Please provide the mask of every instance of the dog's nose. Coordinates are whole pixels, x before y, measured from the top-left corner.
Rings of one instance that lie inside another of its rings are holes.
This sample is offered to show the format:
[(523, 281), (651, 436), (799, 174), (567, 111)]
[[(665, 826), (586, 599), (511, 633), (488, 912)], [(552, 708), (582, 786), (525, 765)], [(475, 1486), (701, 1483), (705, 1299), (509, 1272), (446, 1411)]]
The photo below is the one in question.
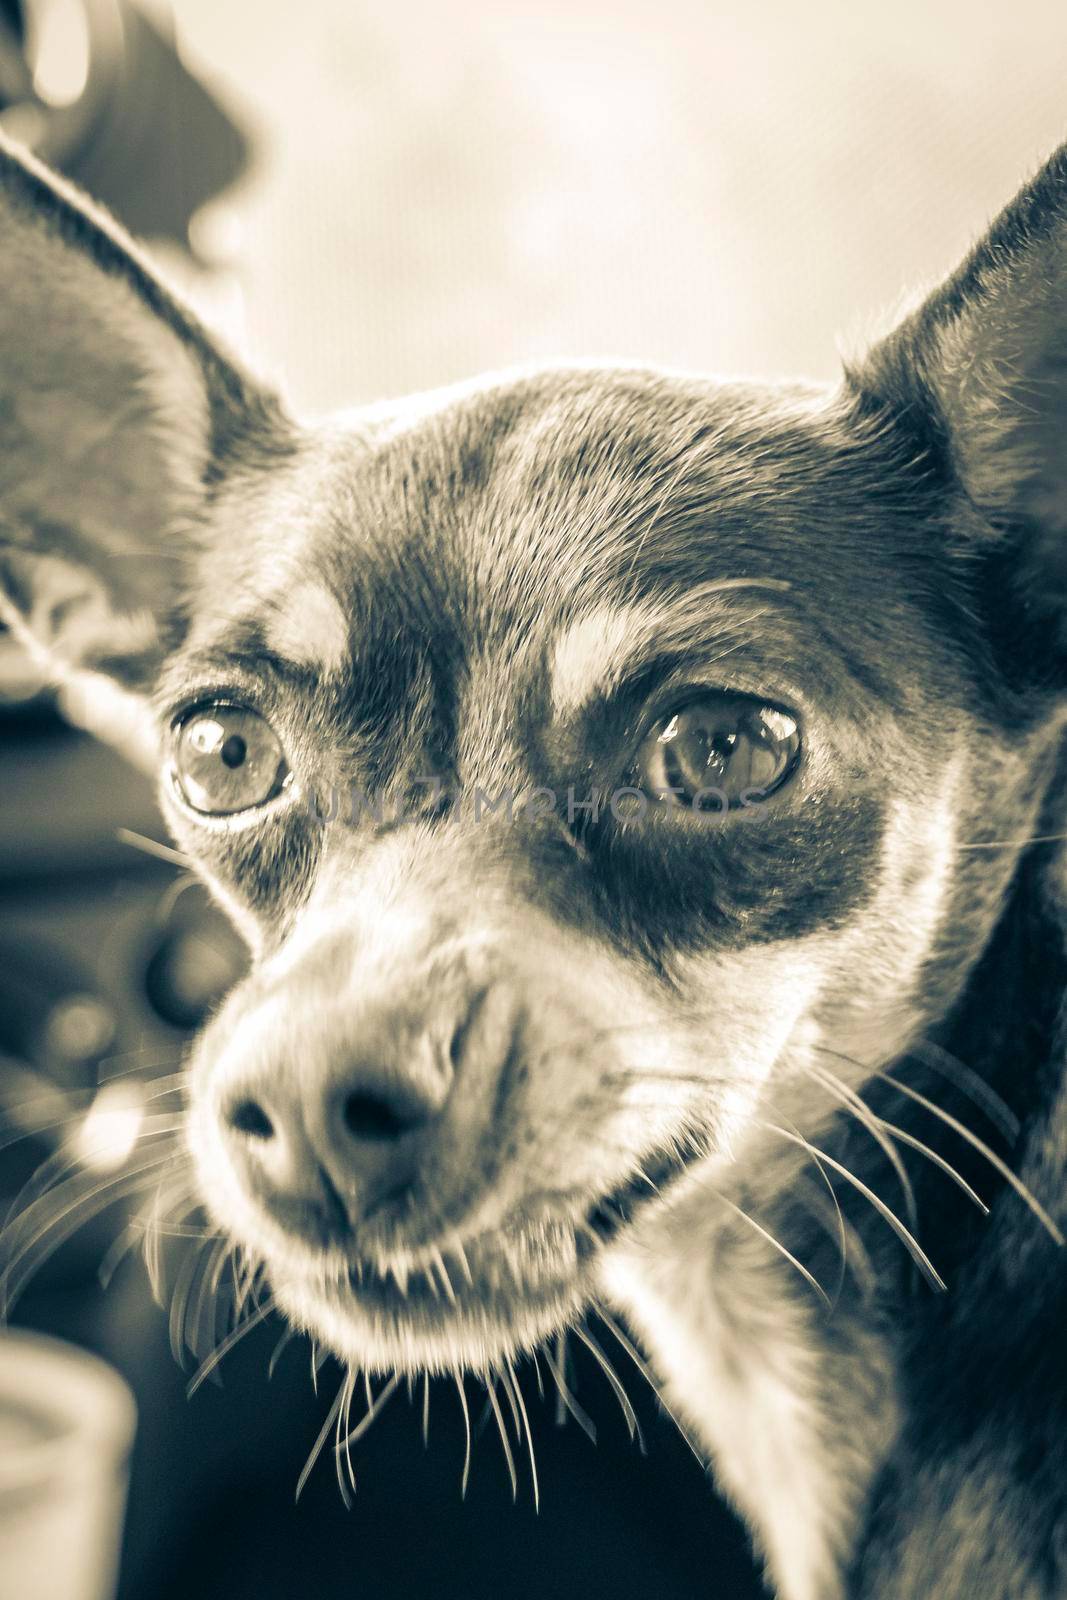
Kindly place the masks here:
[[(261, 1085), (238, 1095), (221, 1112), (233, 1157), (249, 1188), (283, 1226), (322, 1237), (344, 1235), (353, 1221), (386, 1204), (400, 1202), (409, 1189), (419, 1161), (418, 1131), (433, 1121), (439, 1108), (393, 1083), (369, 1083), (361, 1071), (352, 1077), (318, 1086)], [(318, 1106), (311, 1102), (316, 1092), (323, 1100)]]
[(245, 1085), (220, 1108), (220, 1121), (231, 1159), (245, 1186), (282, 1227), (324, 1243), (348, 1233), (350, 1213), (343, 1197), (336, 1189), (307, 1132), (298, 1100), (280, 1084)]
[(456, 1075), (468, 1054), (498, 1053), (502, 1042), (478, 1023), (486, 1009), (481, 995), (466, 998), (446, 1024), (414, 1021), (409, 1008), (383, 1008), (373, 1017), (364, 1016), (358, 1039), (332, 1040), (328, 1028), (294, 1061), (259, 1050), (255, 1065), (231, 1083), (219, 1108), (222, 1131), (232, 1159), (246, 1187), (283, 1226), (332, 1239), (375, 1214), (402, 1211), (448, 1105)]

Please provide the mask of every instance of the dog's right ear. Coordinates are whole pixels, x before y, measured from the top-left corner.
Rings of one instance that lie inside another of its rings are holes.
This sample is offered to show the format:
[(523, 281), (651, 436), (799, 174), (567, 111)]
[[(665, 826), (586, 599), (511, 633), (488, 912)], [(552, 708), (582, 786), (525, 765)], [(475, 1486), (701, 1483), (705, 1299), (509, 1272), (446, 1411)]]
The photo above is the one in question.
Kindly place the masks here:
[(160, 658), (182, 633), (188, 576), (195, 561), (207, 506), (221, 479), (287, 453), (290, 430), (275, 399), (244, 376), (155, 277), (142, 256), (116, 225), (25, 153), (0, 139), (0, 620), (26, 644), (56, 680), (69, 682), (88, 670), (138, 690), (149, 683)]
[(970, 576), (975, 605), (1002, 666), (1015, 682), (1036, 681), (1061, 693), (1067, 688), (1067, 148), (1065, 144), (1002, 212), (955, 273), (848, 373), (852, 393), (883, 422), (889, 416), (907, 439), (907, 458), (928, 480), (939, 477), (962, 492), (964, 513), (953, 521), (953, 552)]

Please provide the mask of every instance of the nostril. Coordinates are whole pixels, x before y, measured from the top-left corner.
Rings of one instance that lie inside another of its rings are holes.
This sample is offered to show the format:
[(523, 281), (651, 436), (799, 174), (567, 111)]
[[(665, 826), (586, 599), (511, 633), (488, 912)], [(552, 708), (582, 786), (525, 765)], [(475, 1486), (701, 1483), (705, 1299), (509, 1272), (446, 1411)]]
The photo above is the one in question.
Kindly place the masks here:
[(234, 1105), (228, 1115), (228, 1121), (234, 1130), (260, 1140), (268, 1140), (274, 1136), (274, 1126), (269, 1116), (257, 1102), (251, 1099), (244, 1099)]
[(379, 1096), (371, 1093), (356, 1091), (346, 1097), (343, 1107), (343, 1118), (346, 1128), (354, 1137), (372, 1140), (390, 1140), (398, 1138), (421, 1119)]

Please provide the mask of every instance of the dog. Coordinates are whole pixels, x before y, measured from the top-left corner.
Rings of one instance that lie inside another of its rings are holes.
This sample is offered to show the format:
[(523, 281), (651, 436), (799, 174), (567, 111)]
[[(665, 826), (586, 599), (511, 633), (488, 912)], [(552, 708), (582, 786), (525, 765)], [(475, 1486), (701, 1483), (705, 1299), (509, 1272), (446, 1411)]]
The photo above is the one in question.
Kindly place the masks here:
[(1063, 766), (1067, 671), (1067, 146), (1022, 190), (956, 272), (828, 387), (725, 382), (631, 366), (516, 371), (302, 427), (195, 322), (114, 222), (10, 143), (1, 147), (0, 618), (82, 705), (106, 703), (105, 730), (155, 763), (172, 834), (248, 941), (252, 964), (201, 1034), (188, 1067), (187, 1145), (207, 1212), (267, 1277), (275, 1304), (354, 1370), (499, 1374), (596, 1305), (621, 1318), (646, 1351), (664, 1397), (743, 1516), (780, 1600), (1059, 1600), (1067, 1591), (1065, 1180)]

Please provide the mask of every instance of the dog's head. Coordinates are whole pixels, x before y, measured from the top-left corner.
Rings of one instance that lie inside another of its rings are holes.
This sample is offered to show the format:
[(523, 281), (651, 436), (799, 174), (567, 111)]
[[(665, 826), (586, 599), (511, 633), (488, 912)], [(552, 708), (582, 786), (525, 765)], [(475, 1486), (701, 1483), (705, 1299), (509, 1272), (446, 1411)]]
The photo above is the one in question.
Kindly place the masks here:
[(1050, 779), (1064, 691), (1067, 351), (1067, 156), (1055, 159), (959, 273), (831, 392), (585, 367), (500, 378), (313, 428), (298, 427), (181, 312), (124, 240), (34, 165), (1, 152), (0, 614), (63, 678), (119, 684), (158, 760), (162, 801), (175, 835), (248, 937), (253, 965), (202, 1036), (191, 1067), (189, 1133), (205, 1202), (220, 1223), (264, 1261), (281, 1305), (343, 1356), (367, 1366), (484, 1366), (538, 1340), (577, 1311), (618, 1248), (729, 1160), (756, 1160), (768, 1125), (803, 1122), (807, 1078), (827, 1048), (862, 1072), (896, 1055), (950, 1003), (987, 936)]

